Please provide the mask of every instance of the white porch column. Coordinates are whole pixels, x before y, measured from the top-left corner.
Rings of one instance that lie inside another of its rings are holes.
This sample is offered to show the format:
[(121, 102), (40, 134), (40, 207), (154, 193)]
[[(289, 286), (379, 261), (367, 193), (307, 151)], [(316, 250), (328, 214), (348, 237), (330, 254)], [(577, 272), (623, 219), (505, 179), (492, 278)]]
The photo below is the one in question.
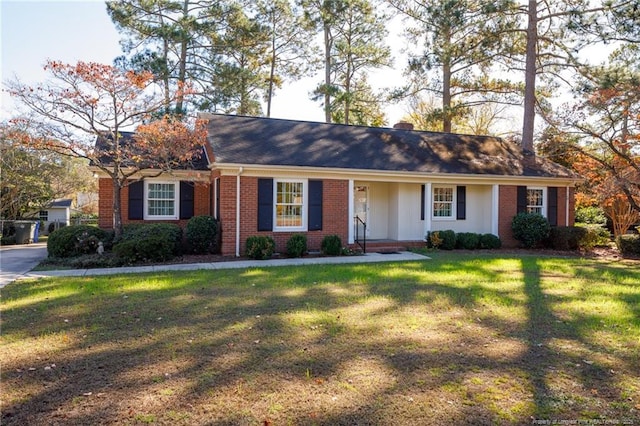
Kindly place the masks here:
[(348, 219), (347, 217), (348, 225), (348, 244), (354, 244), (354, 184), (354, 180), (350, 179), (348, 182)]
[(424, 223), (423, 238), (426, 238), (427, 233), (432, 230), (432, 213), (431, 209), (432, 205), (431, 201), (432, 199), (432, 183), (425, 183), (424, 211), (425, 213), (424, 219)]
[(491, 233), (499, 237), (499, 185), (495, 183), (492, 187), (492, 197), (491, 220)]

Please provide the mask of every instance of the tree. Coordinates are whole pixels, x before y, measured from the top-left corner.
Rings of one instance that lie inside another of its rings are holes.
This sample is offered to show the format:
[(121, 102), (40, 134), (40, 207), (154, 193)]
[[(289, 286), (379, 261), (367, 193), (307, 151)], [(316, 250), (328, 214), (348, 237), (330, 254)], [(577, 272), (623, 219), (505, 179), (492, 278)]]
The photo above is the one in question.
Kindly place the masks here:
[(315, 51), (312, 40), (313, 34), (298, 10), (293, 8), (289, 0), (263, 1), (258, 2), (258, 16), (269, 34), (268, 63), (268, 88), (265, 95), (267, 107), (266, 116), (270, 118), (272, 101), (276, 88), (281, 87), (282, 83), (287, 80), (294, 81), (309, 73), (310, 70), (314, 68), (315, 62), (313, 58)]
[[(335, 100), (331, 105), (332, 113), (334, 117), (338, 111), (341, 118), (341, 122), (345, 124), (351, 124), (351, 110), (357, 105), (365, 101), (370, 104), (373, 100), (370, 87), (366, 80), (367, 72), (374, 69), (390, 66), (390, 50), (383, 41), (387, 34), (386, 25), (388, 18), (384, 13), (377, 12), (371, 0), (349, 0), (344, 2), (340, 20), (336, 25), (331, 64), (332, 86), (336, 89)], [(359, 119), (360, 123), (379, 120), (375, 115), (368, 119), (363, 116), (364, 109), (360, 108), (356, 112), (360, 115)]]
[[(395, 93), (395, 97), (414, 97), (425, 91), (432, 93), (442, 100), (442, 108), (433, 108), (431, 120), (441, 121), (440, 131), (451, 132), (453, 120), (466, 115), (472, 107), (491, 102), (515, 104), (514, 95), (519, 94), (519, 86), (507, 80), (488, 77), (494, 72), (495, 64), (515, 51), (519, 46), (513, 42), (513, 32), (517, 25), (517, 19), (510, 12), (514, 5), (512, 1), (459, 0), (437, 1), (389, 0), (390, 4), (416, 25), (408, 29), (405, 33), (412, 44), (423, 47), (423, 53), (412, 56), (405, 73), (411, 81)], [(431, 79), (432, 71), (438, 69), (438, 77)]]
[[(117, 236), (122, 234), (121, 191), (137, 173), (144, 169), (155, 169), (158, 173), (169, 172), (175, 167), (200, 155), (204, 141), (203, 130), (199, 125), (191, 129), (184, 123), (166, 116), (156, 121), (150, 121), (155, 114), (164, 108), (166, 97), (154, 94), (154, 75), (148, 72), (123, 71), (108, 65), (80, 62), (74, 65), (49, 60), (44, 69), (51, 75), (46, 82), (34, 86), (26, 85), (15, 79), (7, 84), (8, 91), (26, 111), (24, 116), (12, 120), (14, 124), (28, 126), (31, 132), (20, 134), (20, 143), (24, 146), (88, 160), (111, 179), (113, 190), (113, 226)], [(123, 137), (121, 132), (136, 125), (141, 125), (134, 144)], [(178, 97), (187, 95), (189, 91), (180, 87), (169, 97), (172, 102)], [(102, 141), (101, 145), (96, 143), (99, 137)]]

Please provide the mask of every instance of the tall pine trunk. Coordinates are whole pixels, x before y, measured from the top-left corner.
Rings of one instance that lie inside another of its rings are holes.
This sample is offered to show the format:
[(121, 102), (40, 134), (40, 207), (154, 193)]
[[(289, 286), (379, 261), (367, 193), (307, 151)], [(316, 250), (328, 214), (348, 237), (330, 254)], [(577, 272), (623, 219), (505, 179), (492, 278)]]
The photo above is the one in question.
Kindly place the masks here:
[(537, 4), (536, 0), (528, 0), (528, 19), (525, 68), (525, 84), (524, 107), (522, 142), (522, 150), (532, 153), (534, 152), (533, 142), (534, 134), (535, 111), (536, 97), (536, 76), (537, 72), (536, 67), (538, 34), (537, 29), (538, 17)]

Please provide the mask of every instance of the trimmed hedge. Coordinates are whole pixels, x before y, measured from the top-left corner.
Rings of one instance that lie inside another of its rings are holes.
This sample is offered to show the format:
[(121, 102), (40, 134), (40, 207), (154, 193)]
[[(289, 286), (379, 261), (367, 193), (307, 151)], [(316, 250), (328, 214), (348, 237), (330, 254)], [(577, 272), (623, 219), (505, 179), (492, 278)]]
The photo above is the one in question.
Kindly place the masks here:
[(621, 235), (616, 238), (615, 242), (622, 255), (640, 255), (640, 235), (636, 234), (628, 234), (624, 235)]
[(124, 226), (123, 234), (121, 236), (117, 241), (114, 241), (114, 247), (121, 244), (126, 241), (138, 240), (139, 241), (144, 240), (150, 237), (159, 237), (169, 242), (171, 247), (171, 251), (173, 255), (179, 255), (182, 251), (182, 242), (183, 232), (179, 225), (168, 223), (154, 223), (152, 224), (128, 224)]
[(493, 234), (484, 234), (480, 235), (480, 249), (498, 249), (502, 247), (502, 243), (499, 237)]
[(187, 223), (185, 230), (185, 237), (190, 251), (201, 254), (208, 253), (214, 253), (219, 250), (218, 237), (218, 232), (219, 224), (217, 220), (211, 216), (193, 216)]
[(474, 250), (480, 248), (480, 238), (479, 234), (466, 232), (456, 234), (456, 249)]
[(252, 236), (247, 238), (246, 243), (246, 256), (258, 260), (262, 260), (270, 258), (273, 254), (275, 250), (275, 241), (271, 237), (263, 236)]
[(514, 238), (522, 243), (525, 248), (532, 248), (549, 237), (551, 227), (546, 218), (539, 214), (535, 213), (519, 213), (512, 219), (512, 229), (514, 234)]
[(557, 226), (555, 227), (551, 227), (548, 239), (546, 245), (550, 248), (563, 251), (576, 250), (581, 248), (581, 243), (587, 234), (587, 230), (585, 228), (572, 226)]
[(323, 238), (321, 245), (321, 250), (322, 254), (330, 256), (337, 256), (342, 254), (342, 241), (338, 235), (328, 235)]
[(611, 241), (611, 236), (609, 231), (604, 227), (600, 225), (584, 224), (586, 225), (577, 225), (585, 230), (585, 234), (579, 242), (579, 249), (590, 250), (596, 247), (601, 247), (608, 246)]
[(113, 247), (113, 251), (119, 259), (128, 264), (132, 264), (140, 262), (158, 262), (170, 260), (174, 257), (174, 243), (164, 235), (149, 235), (127, 240), (120, 242)]
[(295, 234), (290, 237), (286, 244), (287, 255), (290, 257), (302, 257), (307, 251), (307, 239), (306, 235), (300, 234)]
[(103, 230), (94, 226), (84, 225), (74, 225), (60, 228), (49, 235), (47, 242), (48, 257), (66, 258), (87, 254), (95, 253), (99, 242), (107, 240), (107, 233)]

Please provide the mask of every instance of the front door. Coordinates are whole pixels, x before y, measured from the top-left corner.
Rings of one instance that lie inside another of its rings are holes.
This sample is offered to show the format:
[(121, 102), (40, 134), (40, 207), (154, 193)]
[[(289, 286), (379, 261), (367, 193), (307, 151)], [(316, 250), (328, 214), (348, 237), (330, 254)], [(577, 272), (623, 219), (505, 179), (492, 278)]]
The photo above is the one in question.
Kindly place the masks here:
[(365, 233), (365, 228), (363, 224), (359, 221), (357, 221), (357, 235), (361, 236), (364, 234), (367, 238), (370, 234), (370, 230), (368, 222), (367, 224), (368, 219), (369, 206), (368, 201), (368, 194), (369, 190), (368, 186), (364, 185), (355, 186), (354, 195), (354, 210), (355, 216), (359, 218), (363, 222), (367, 225)]

